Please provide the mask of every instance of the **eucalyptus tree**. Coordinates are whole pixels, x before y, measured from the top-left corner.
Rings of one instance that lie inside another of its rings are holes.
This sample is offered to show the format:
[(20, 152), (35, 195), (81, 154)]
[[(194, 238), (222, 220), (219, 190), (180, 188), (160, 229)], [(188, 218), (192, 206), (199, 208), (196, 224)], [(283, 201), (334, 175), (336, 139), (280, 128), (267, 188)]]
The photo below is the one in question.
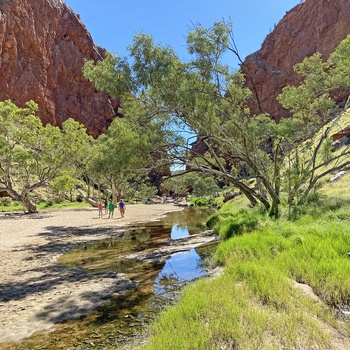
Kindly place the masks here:
[(191, 194), (197, 197), (202, 197), (206, 196), (210, 197), (215, 198), (220, 189), (214, 178), (208, 174), (204, 174), (197, 172), (188, 172), (180, 176), (176, 176), (177, 172), (175, 171), (173, 176), (169, 178), (164, 182), (164, 186), (171, 192), (178, 197), (181, 196), (187, 197), (190, 193)]
[(100, 180), (107, 182), (111, 186), (113, 201), (117, 201), (117, 193), (120, 193), (124, 184), (132, 173), (141, 167), (146, 158), (147, 150), (147, 146), (144, 141), (142, 134), (136, 133), (124, 119), (116, 119), (111, 124), (107, 132), (99, 137), (93, 151), (88, 163), (88, 168), (92, 173), (97, 175)]
[(159, 163), (163, 161), (163, 158), (158, 151), (164, 148), (164, 138), (168, 131), (163, 129), (163, 120), (154, 120), (144, 111), (144, 107), (136, 99), (125, 99), (123, 110), (124, 118), (116, 118), (109, 127), (106, 133), (102, 135), (97, 139), (89, 160), (87, 164), (90, 174), (93, 174), (102, 184), (106, 184), (111, 188), (112, 198), (115, 201), (128, 191), (128, 187), (133, 187), (133, 183), (146, 182), (150, 172), (154, 169), (160, 169)]
[[(298, 72), (304, 74), (307, 78), (300, 88), (287, 88), (279, 99), (285, 107), (292, 110), (293, 117), (278, 124), (265, 113), (253, 116), (248, 106), (249, 99), (256, 100), (256, 96), (246, 87), (243, 69), (236, 71), (227, 64), (229, 54), (238, 55), (230, 22), (218, 21), (210, 29), (198, 25), (187, 35), (187, 46), (191, 59), (183, 63), (170, 46), (155, 45), (151, 37), (141, 33), (136, 35), (129, 49), (133, 64), (129, 66), (117, 60), (113, 66), (108, 59), (104, 64), (105, 82), (102, 76), (97, 77), (98, 86), (106, 91), (114, 91), (124, 98), (131, 97), (143, 105), (144, 113), (154, 120), (163, 120), (168, 130), (175, 132), (175, 137), (165, 140), (167, 147), (164, 157), (175, 166), (184, 168), (184, 173), (191, 171), (203, 172), (217, 178), (223, 179), (239, 189), (249, 200), (252, 205), (260, 203), (274, 216), (278, 217), (282, 190), (286, 188), (284, 175), (288, 166), (288, 155), (295, 157), (300, 143), (316, 135), (322, 125), (329, 121), (334, 111), (334, 103), (328, 93), (336, 87), (347, 87), (349, 83), (341, 76), (349, 70), (346, 59), (347, 50), (343, 48), (331, 57), (331, 61), (323, 63), (317, 55), (296, 68)], [(310, 185), (299, 199), (302, 203), (309, 190), (315, 186), (315, 172), (318, 166), (313, 160), (313, 172), (305, 171), (305, 177), (299, 179), (298, 192), (308, 180)], [(317, 87), (322, 87), (324, 93), (317, 94)], [(335, 70), (330, 78), (329, 67)], [(315, 97), (311, 102), (306, 98), (311, 96)], [(290, 194), (290, 200), (294, 200), (294, 195)]]
[[(138, 86), (142, 86), (143, 90), (139, 97), (156, 114), (161, 112), (170, 116), (174, 128), (181, 132), (181, 127), (185, 128), (189, 137), (181, 144), (168, 144), (168, 154), (176, 166), (183, 166), (186, 170), (204, 172), (214, 177), (222, 178), (239, 188), (247, 197), (253, 205), (261, 202), (267, 210), (271, 207), (270, 199), (278, 206), (279, 198), (274, 185), (273, 169), (274, 163), (265, 149), (266, 140), (271, 137), (275, 127), (274, 122), (265, 115), (252, 117), (246, 103), (252, 96), (251, 91), (245, 87), (243, 75), (221, 62), (225, 52), (235, 50), (230, 23), (218, 22), (209, 30), (199, 26), (189, 33), (187, 41), (189, 53), (195, 58), (189, 62), (182, 62), (169, 47), (154, 46), (151, 38), (143, 34), (137, 35), (130, 49), (134, 61), (133, 70)], [(260, 182), (261, 186), (257, 189), (249, 185), (250, 178)], [(193, 145), (194, 142), (204, 144), (199, 153)]]
[[(278, 207), (279, 198), (274, 187), (273, 169), (274, 163), (266, 152), (263, 146), (271, 135), (275, 125), (266, 115), (251, 117), (246, 101), (253, 96), (244, 85), (244, 78), (242, 74), (233, 70), (227, 65), (220, 63), (225, 52), (235, 50), (230, 23), (218, 22), (211, 28), (206, 30), (200, 26), (188, 35), (188, 51), (195, 58), (189, 62), (182, 62), (172, 49), (167, 46), (155, 45), (151, 37), (141, 33), (135, 36), (133, 43), (128, 47), (134, 64), (127, 66), (117, 56), (113, 62), (110, 55), (106, 60), (95, 65), (88, 63), (85, 70), (86, 77), (96, 82), (96, 87), (114, 94), (122, 100), (133, 99), (143, 106), (145, 115), (155, 120), (164, 122), (163, 130), (170, 131), (171, 136), (164, 140), (167, 150), (158, 149), (165, 161), (170, 161), (173, 166), (182, 167), (186, 170), (203, 172), (215, 177), (224, 179), (240, 189), (254, 205), (260, 202), (268, 209), (271, 205), (269, 197), (275, 203), (274, 208)], [(190, 144), (194, 142), (204, 144), (204, 151), (198, 152)], [(262, 185), (257, 189), (249, 185), (250, 178), (259, 181)]]
[(72, 203), (73, 199), (73, 192), (76, 188), (79, 183), (79, 181), (75, 175), (74, 177), (74, 168), (70, 171), (64, 170), (58, 173), (56, 177), (51, 181), (50, 186), (53, 190), (62, 200), (66, 198), (69, 194), (69, 199)]
[[(174, 162), (185, 165), (187, 170), (204, 172), (228, 181), (240, 190), (250, 201), (253, 206), (259, 201), (273, 216), (278, 217), (282, 191), (289, 190), (288, 197), (291, 202), (298, 196), (298, 204), (302, 204), (311, 190), (315, 188), (319, 180), (329, 173), (343, 168), (349, 165), (347, 147), (323, 161), (319, 155), (325, 152), (325, 147), (330, 147), (330, 136), (343, 114), (337, 110), (334, 97), (336, 91), (346, 91), (350, 86), (349, 71), (350, 37), (344, 40), (326, 62), (318, 54), (306, 59), (295, 68), (297, 73), (303, 75), (304, 81), (297, 87), (287, 87), (279, 99), (284, 107), (291, 110), (292, 117), (277, 123), (266, 114), (252, 115), (248, 107), (248, 100), (257, 98), (247, 89), (242, 71), (247, 68), (236, 71), (222, 63), (228, 52), (237, 55), (237, 49), (234, 41), (231, 24), (221, 20), (208, 29), (198, 25), (187, 37), (188, 50), (194, 59), (182, 64), (169, 48), (150, 47), (150, 39), (143, 35), (136, 36), (131, 47), (131, 54), (134, 59), (133, 71), (143, 86), (149, 89), (140, 97), (145, 97), (146, 104), (167, 111), (178, 125), (185, 125), (198, 143), (202, 143), (206, 147), (195, 147), (185, 144), (168, 149)], [(288, 187), (289, 182), (290, 158), (304, 169), (298, 169), (299, 176), (294, 188)], [(304, 151), (300, 152), (302, 143)], [(301, 154), (304, 160), (301, 165)], [(183, 151), (179, 152), (181, 146)]]
[[(349, 98), (343, 93), (349, 91), (350, 83), (350, 35), (339, 44), (339, 45), (330, 56), (328, 60), (324, 61), (319, 53), (305, 59), (294, 67), (295, 71), (305, 79), (297, 86), (288, 86), (284, 88), (278, 99), (284, 107), (292, 112), (292, 118), (282, 121), (279, 126), (285, 132), (279, 131), (285, 138), (283, 142), (285, 151), (288, 156), (288, 165), (285, 169), (288, 188), (288, 203), (291, 204), (296, 198), (298, 204), (302, 204), (310, 193), (325, 176), (333, 172), (338, 171), (350, 165), (349, 155), (350, 151), (349, 144), (344, 145), (342, 149), (336, 152), (332, 152), (331, 135), (339, 129), (342, 122), (349, 114)], [(336, 101), (343, 101), (347, 99), (346, 105), (339, 105)], [(340, 98), (339, 93), (343, 94)]]
[(50, 125), (43, 126), (40, 118), (36, 116), (37, 106), (33, 101), (28, 102), (26, 108), (19, 108), (10, 101), (0, 102), (0, 189), (5, 191), (14, 199), (22, 203), (26, 211), (30, 213), (36, 212), (36, 207), (30, 196), (35, 189), (48, 185), (60, 172), (63, 168), (68, 169), (81, 159), (86, 151), (86, 146), (91, 139), (82, 125), (71, 119), (64, 122), (61, 128)]
[(154, 113), (153, 109), (144, 104), (144, 99), (139, 97), (142, 91), (138, 90), (137, 82), (132, 74), (131, 68), (126, 61), (117, 55), (107, 54), (106, 60), (95, 63), (91, 60), (84, 65), (84, 76), (93, 82), (98, 90), (105, 91), (111, 96), (120, 100), (121, 118), (115, 118), (104, 135), (100, 135), (88, 163), (89, 172), (103, 183), (107, 183), (111, 189), (113, 201), (122, 195), (122, 192), (126, 192), (130, 182), (146, 181), (151, 172), (158, 172), (169, 168), (169, 161), (165, 158), (166, 141), (174, 138), (173, 132), (166, 127), (167, 114)]

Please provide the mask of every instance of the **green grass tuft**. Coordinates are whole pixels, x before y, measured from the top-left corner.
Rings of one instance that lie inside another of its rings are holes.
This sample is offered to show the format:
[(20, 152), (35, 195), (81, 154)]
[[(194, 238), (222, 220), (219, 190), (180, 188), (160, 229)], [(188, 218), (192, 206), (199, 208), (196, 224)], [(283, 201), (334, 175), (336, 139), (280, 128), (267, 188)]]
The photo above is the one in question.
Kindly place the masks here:
[[(250, 210), (244, 207), (241, 200), (224, 204), (219, 212), (209, 218), (208, 222), (224, 239), (215, 253), (214, 259), (217, 264), (225, 266), (225, 272), (219, 278), (199, 281), (196, 285), (185, 289), (180, 303), (164, 312), (153, 325), (149, 341), (142, 349), (236, 349), (240, 350), (303, 349), (333, 349), (333, 336), (337, 329), (349, 338), (350, 326), (343, 323), (335, 317), (338, 309), (350, 305), (350, 264), (348, 254), (350, 250), (350, 206), (347, 198), (331, 198), (324, 194), (318, 196), (312, 196), (293, 221), (282, 219), (275, 221), (270, 219), (258, 210)], [(295, 283), (307, 284), (316, 295), (311, 298), (297, 288)]]

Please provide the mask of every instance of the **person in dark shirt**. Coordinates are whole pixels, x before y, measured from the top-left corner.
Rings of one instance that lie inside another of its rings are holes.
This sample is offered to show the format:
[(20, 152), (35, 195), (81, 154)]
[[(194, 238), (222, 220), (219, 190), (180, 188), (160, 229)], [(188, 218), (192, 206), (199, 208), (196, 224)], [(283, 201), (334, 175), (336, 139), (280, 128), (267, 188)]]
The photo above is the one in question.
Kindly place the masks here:
[(121, 201), (120, 199), (119, 206), (119, 210), (122, 218), (124, 218), (125, 211), (126, 207), (125, 209), (125, 204), (122, 199)]

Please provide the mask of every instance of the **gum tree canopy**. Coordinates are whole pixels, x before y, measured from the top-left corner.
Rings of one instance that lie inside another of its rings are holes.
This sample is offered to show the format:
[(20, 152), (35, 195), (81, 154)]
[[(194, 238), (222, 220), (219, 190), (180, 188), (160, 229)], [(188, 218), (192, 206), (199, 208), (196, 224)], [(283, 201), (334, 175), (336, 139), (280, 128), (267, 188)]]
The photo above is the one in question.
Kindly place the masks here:
[(86, 150), (86, 146), (91, 138), (81, 124), (71, 119), (64, 122), (61, 129), (50, 125), (43, 126), (40, 118), (36, 116), (37, 106), (33, 101), (27, 102), (27, 108), (19, 108), (10, 101), (0, 102), (0, 190), (4, 190), (14, 199), (22, 203), (28, 213), (36, 212), (36, 207), (29, 196), (33, 190), (46, 185), (57, 176), (62, 169), (68, 169), (80, 160)]
[[(322, 62), (318, 56), (307, 59), (295, 69), (302, 75), (306, 78), (300, 87), (286, 88), (279, 101), (294, 114), (292, 118), (275, 123), (268, 114), (252, 115), (248, 107), (248, 100), (256, 98), (246, 86), (242, 72), (246, 68), (236, 71), (226, 64), (229, 54), (238, 55), (233, 37), (232, 24), (221, 20), (208, 29), (198, 25), (188, 34), (187, 45), (191, 60), (183, 63), (170, 46), (154, 45), (153, 38), (142, 33), (137, 35), (129, 48), (132, 64), (117, 56), (109, 55), (105, 61), (96, 63), (90, 62), (85, 66), (85, 76), (94, 82), (98, 88), (121, 98), (122, 104), (124, 99), (134, 99), (144, 106), (146, 114), (155, 120), (166, 120), (168, 130), (172, 130), (178, 136), (168, 140), (164, 158), (175, 166), (182, 167), (184, 172), (195, 171), (207, 173), (214, 177), (223, 179), (239, 189), (254, 205), (261, 203), (273, 216), (278, 217), (282, 193), (286, 193), (290, 204), (304, 201), (308, 192), (325, 173), (318, 173), (324, 160), (319, 156), (332, 127), (325, 128), (323, 133), (318, 134), (324, 125), (337, 115), (337, 106), (330, 96), (336, 87), (349, 87), (348, 75), (349, 38), (344, 41), (327, 62)], [(346, 149), (341, 155), (335, 155), (338, 165), (347, 166), (347, 161), (341, 162), (348, 154)], [(300, 146), (304, 140), (313, 140), (302, 151)], [(325, 165), (331, 165), (332, 161), (328, 158)]]

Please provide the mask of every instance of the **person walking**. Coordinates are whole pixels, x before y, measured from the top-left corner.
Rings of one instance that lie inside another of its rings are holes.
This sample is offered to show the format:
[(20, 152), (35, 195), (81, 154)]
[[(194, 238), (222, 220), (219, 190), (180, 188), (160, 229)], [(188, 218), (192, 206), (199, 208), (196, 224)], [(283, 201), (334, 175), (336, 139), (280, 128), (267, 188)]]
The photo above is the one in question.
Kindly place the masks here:
[(104, 207), (106, 216), (108, 213), (108, 204), (107, 197), (104, 202)]
[(107, 218), (113, 218), (115, 207), (114, 203), (111, 201), (110, 201), (108, 205), (109, 213), (109, 217)]
[(103, 206), (101, 202), (98, 204), (98, 208), (99, 218), (102, 218), (103, 216)]
[(126, 207), (125, 209), (125, 204), (122, 199), (121, 199), (119, 203), (119, 210), (122, 218), (124, 218), (125, 211)]

